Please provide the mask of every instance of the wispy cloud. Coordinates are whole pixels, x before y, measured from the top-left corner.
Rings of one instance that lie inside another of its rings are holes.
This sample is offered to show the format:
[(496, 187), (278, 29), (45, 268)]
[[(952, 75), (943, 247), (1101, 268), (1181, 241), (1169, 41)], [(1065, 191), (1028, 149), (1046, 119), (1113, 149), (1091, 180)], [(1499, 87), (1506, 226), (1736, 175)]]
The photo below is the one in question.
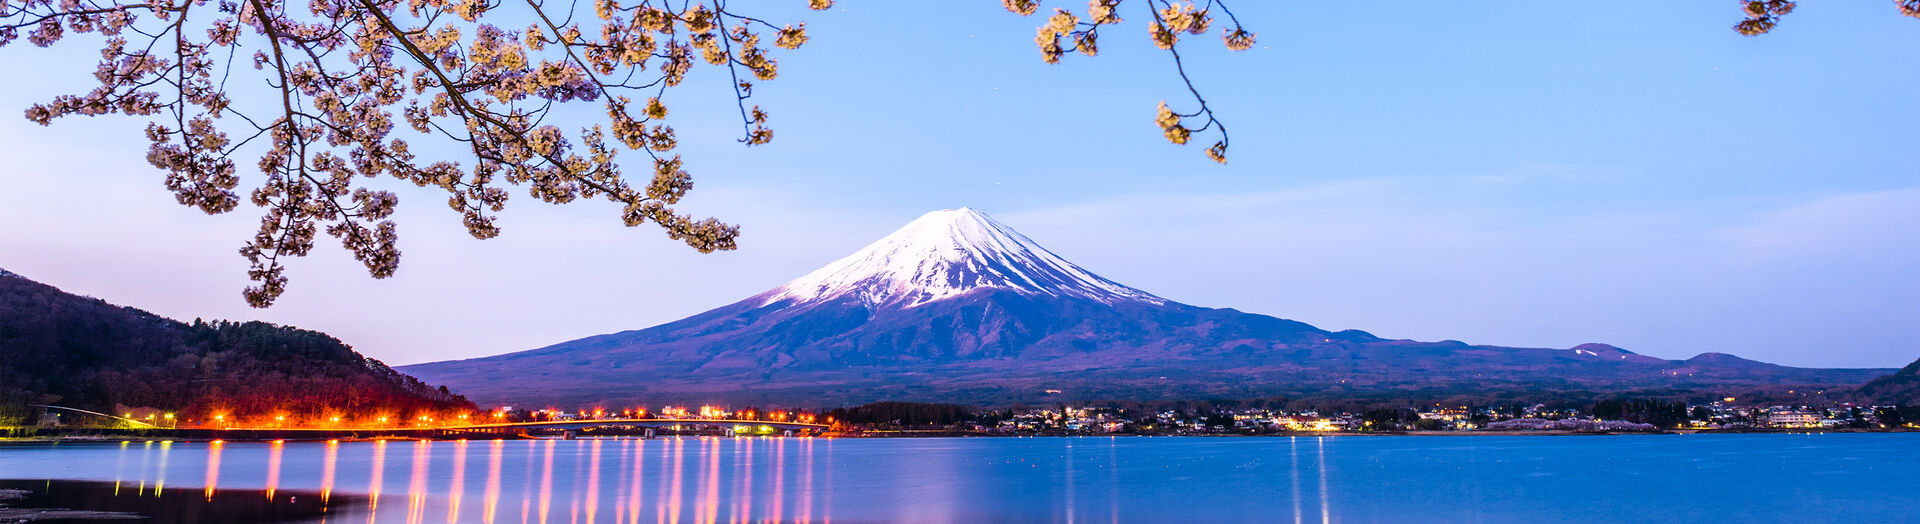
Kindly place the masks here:
[(1662, 357), (1683, 358), (1703, 351), (1726, 351), (1779, 362), (1824, 366), (1889, 366), (1913, 360), (1920, 336), (1920, 297), (1911, 292), (1920, 281), (1920, 188), (1817, 196), (1783, 203), (1741, 198), (1652, 209), (1564, 212), (1495, 197), (1475, 198), (1478, 186), (1512, 181), (1463, 177), (1355, 180), (1260, 194), (1132, 196), (1008, 214), (1002, 219), (1096, 272), (1171, 298), (1205, 306), (1232, 307), (1307, 321), (1327, 327), (1367, 329), (1388, 337), (1467, 340), (1481, 343), (1562, 347), (1584, 342), (1608, 342)]

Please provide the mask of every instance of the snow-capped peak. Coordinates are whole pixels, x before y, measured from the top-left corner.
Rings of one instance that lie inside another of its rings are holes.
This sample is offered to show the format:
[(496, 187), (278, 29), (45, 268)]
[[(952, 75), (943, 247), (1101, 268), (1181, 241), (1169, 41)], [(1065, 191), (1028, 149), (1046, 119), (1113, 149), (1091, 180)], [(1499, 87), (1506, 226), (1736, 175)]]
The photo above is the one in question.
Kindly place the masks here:
[(1163, 299), (1100, 277), (1069, 262), (981, 212), (966, 208), (929, 212), (867, 247), (765, 294), (765, 304), (786, 300), (808, 301), (851, 296), (870, 304), (894, 303), (909, 307), (956, 296), (978, 288), (1000, 288), (1022, 293), (1095, 299), (1107, 303), (1130, 300), (1164, 303)]

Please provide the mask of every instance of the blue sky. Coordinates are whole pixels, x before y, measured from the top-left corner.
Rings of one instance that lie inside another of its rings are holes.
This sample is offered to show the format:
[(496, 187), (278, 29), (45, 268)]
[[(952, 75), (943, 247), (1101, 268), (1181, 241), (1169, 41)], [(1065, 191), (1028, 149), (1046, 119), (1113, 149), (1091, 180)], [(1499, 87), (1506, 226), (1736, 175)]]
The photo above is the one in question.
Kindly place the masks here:
[[(1551, 348), (1598, 341), (1669, 359), (1716, 351), (1801, 366), (1902, 366), (1920, 351), (1920, 144), (1920, 20), (1898, 16), (1890, 2), (1806, 2), (1770, 36), (1743, 38), (1729, 28), (1741, 16), (1734, 2), (1472, 3), (1439, 9), (1371, 3), (1244, 2), (1236, 11), (1261, 38), (1252, 51), (1228, 53), (1213, 36), (1193, 40), (1188, 67), (1234, 133), (1230, 165), (1212, 165), (1198, 148), (1167, 145), (1151, 122), (1157, 101), (1183, 102), (1168, 58), (1147, 46), (1140, 13), (1106, 36), (1101, 57), (1044, 65), (1030, 41), (1039, 18), (1018, 18), (991, 2), (840, 2), (831, 12), (780, 11), (773, 19), (805, 19), (813, 41), (781, 56), (781, 77), (756, 89), (778, 132), (773, 145), (742, 148), (723, 78), (704, 68), (669, 98), (696, 187), (687, 207), (744, 225), (740, 251), (699, 256), (649, 228), (622, 228), (615, 207), (593, 201), (553, 207), (516, 192), (496, 240), (474, 241), (434, 194), (382, 180), (401, 195), (402, 266), (394, 278), (377, 281), (332, 244), (293, 264), (291, 288), (273, 310), (250, 310), (239, 297), (247, 264), (235, 252), (257, 220), (251, 209), (213, 218), (176, 205), (144, 158), (141, 119), (72, 117), (45, 129), (12, 115), (0, 119), (0, 266), (63, 288), (179, 318), (255, 318), (326, 331), (391, 364), (498, 354), (665, 322), (755, 294), (851, 252), (926, 211), (972, 205), (1101, 275), (1182, 302), (1262, 313), (1389, 337)], [(62, 49), (4, 48), (8, 63), (37, 77), (0, 86), (0, 116), (87, 86), (95, 52), (74, 40)]]

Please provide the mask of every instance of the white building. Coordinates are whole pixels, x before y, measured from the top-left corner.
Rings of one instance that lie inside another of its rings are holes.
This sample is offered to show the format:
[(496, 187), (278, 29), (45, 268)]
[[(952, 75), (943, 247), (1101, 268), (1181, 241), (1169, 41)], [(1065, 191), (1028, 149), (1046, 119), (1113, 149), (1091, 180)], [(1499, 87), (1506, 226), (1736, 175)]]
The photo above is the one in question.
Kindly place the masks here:
[(1811, 412), (1792, 410), (1794, 411), (1773, 411), (1768, 414), (1768, 423), (1770, 427), (1789, 428), (1813, 428), (1821, 426), (1822, 417)]

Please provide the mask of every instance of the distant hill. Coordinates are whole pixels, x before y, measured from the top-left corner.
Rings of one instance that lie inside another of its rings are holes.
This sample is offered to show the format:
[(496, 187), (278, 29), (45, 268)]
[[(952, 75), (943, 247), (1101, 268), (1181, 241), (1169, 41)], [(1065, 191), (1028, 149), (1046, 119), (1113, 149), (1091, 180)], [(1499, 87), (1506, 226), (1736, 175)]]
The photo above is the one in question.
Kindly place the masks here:
[(473, 408), (465, 398), (427, 384), (360, 355), (340, 341), (322, 333), (259, 322), (179, 322), (137, 309), (75, 295), (0, 269), (0, 418), (17, 418), (32, 411), (24, 405), (47, 404), (106, 412), (121, 407), (144, 407), (180, 413), (181, 417), (203, 417), (216, 411), (240, 419), (283, 413), (290, 416), (314, 416), (332, 412), (359, 413), (380, 408), (397, 414)]
[(1852, 387), (1892, 370), (1792, 368), (1711, 352), (1686, 360), (1658, 359), (1604, 344), (1548, 349), (1384, 339), (1362, 331), (1330, 331), (1272, 316), (1182, 304), (1094, 275), (984, 214), (965, 208), (929, 213), (860, 251), (777, 288), (733, 304), (647, 329), (589, 337), (529, 351), (470, 360), (430, 363), (402, 368), (490, 404), (577, 406), (699, 402), (836, 406), (883, 400), (980, 404), (1090, 400), (1152, 400), (1287, 397), (1440, 399), (1463, 393), (1498, 398), (1535, 398), (1539, 392), (1584, 395), (1656, 390), (1663, 395), (1780, 390), (1806, 385)]
[(1874, 379), (1858, 387), (1855, 392), (1862, 402), (1873, 405), (1897, 405), (1920, 406), (1920, 360), (1916, 360), (1895, 373)]

